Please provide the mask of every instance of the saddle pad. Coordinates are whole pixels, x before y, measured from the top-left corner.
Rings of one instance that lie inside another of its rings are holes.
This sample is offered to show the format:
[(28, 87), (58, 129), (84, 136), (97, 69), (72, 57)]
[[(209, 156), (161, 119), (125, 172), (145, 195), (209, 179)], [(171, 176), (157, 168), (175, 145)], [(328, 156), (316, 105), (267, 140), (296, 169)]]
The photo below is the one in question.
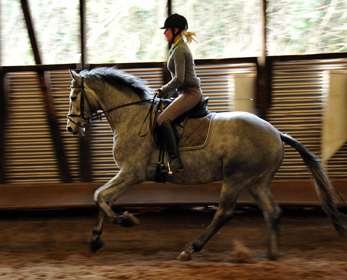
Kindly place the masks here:
[(214, 114), (210, 113), (202, 118), (188, 118), (185, 124), (183, 133), (182, 137), (179, 142), (178, 146), (180, 150), (187, 150), (193, 148), (197, 149), (202, 148), (206, 145), (208, 140), (211, 128), (211, 122)]

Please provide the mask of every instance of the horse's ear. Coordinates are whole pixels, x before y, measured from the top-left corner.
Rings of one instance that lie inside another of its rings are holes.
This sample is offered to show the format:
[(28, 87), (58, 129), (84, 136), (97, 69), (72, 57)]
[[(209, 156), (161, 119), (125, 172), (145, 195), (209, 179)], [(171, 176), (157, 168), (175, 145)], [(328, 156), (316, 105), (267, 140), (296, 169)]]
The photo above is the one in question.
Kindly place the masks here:
[(81, 81), (81, 79), (78, 73), (73, 70), (69, 69), (70, 74), (73, 80), (72, 83), (73, 81), (74, 85), (80, 85)]
[(74, 70), (69, 69), (70, 74), (73, 80), (78, 80), (75, 78), (79, 76), (78, 75)]

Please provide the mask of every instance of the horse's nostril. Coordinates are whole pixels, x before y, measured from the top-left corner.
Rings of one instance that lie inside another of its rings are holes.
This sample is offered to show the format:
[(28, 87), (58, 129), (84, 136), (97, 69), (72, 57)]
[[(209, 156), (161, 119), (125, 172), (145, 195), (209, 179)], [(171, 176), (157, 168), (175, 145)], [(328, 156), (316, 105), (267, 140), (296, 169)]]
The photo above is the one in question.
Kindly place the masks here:
[(72, 132), (72, 128), (69, 126), (68, 125), (67, 130), (68, 132)]

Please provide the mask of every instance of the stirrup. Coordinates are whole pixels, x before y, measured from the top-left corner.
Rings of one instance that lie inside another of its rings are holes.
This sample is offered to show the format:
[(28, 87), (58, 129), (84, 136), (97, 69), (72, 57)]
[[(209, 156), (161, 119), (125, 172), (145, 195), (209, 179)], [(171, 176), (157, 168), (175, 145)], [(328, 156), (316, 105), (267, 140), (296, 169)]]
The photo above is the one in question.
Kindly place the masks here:
[(183, 164), (182, 167), (177, 169), (176, 171), (172, 171), (171, 168), (169, 161), (168, 163), (168, 175), (171, 176), (175, 173), (183, 172), (184, 171)]

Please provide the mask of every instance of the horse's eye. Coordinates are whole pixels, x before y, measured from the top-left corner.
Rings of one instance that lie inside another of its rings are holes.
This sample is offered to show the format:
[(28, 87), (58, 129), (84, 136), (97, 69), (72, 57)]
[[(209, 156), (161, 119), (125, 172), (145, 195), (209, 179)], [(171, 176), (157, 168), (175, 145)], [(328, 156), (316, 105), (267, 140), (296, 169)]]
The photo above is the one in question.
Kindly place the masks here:
[(72, 96), (71, 99), (71, 101), (74, 101), (78, 98), (76, 96)]

